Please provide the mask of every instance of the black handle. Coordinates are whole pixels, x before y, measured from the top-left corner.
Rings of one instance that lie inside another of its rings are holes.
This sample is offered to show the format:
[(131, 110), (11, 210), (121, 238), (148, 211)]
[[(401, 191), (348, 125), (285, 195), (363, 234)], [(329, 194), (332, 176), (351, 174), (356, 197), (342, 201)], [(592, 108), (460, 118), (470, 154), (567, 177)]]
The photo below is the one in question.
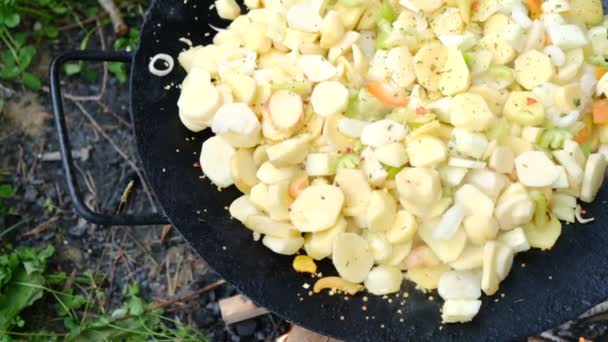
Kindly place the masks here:
[(127, 226), (167, 224), (167, 220), (163, 215), (156, 213), (144, 215), (122, 215), (124, 214), (111, 215), (101, 214), (94, 211), (87, 206), (82, 199), (80, 189), (75, 177), (73, 158), (71, 153), (71, 149), (65, 117), (62, 98), (60, 79), (62, 67), (65, 62), (72, 61), (87, 61), (116, 62), (131, 63), (132, 57), (129, 53), (123, 52), (95, 51), (85, 51), (81, 50), (66, 52), (58, 56), (52, 61), (49, 74), (50, 82), (50, 90), (53, 109), (53, 114), (59, 142), (60, 151), (62, 158), (62, 166), (64, 171), (69, 193), (75, 210), (81, 217), (90, 222), (101, 225), (110, 225)]

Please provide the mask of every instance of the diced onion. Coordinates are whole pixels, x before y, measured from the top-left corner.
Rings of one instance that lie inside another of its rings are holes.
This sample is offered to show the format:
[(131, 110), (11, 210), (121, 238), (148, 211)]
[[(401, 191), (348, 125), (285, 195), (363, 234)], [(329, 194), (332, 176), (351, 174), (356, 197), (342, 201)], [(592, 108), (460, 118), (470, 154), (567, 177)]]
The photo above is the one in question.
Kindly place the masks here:
[(513, 3), (512, 12), (512, 17), (515, 22), (525, 29), (528, 29), (532, 25), (532, 21), (528, 15), (526, 8), (523, 5), (520, 1), (516, 1)]
[(465, 213), (464, 207), (460, 204), (456, 203), (456, 204), (447, 210), (443, 215), (441, 219), (435, 229), (433, 235), (435, 239), (442, 240), (447, 240), (451, 239), (458, 229), (464, 217)]
[[(163, 77), (168, 75), (172, 72), (175, 63), (173, 57), (167, 54), (161, 53), (151, 58), (149, 64), (149, 72), (156, 76)], [(158, 69), (155, 62), (162, 61), (166, 63), (166, 69)]]
[(555, 126), (563, 128), (563, 127), (567, 127), (575, 123), (579, 118), (581, 113), (577, 110), (573, 110), (566, 115), (564, 116), (560, 116), (558, 112), (556, 112), (550, 113), (550, 117), (552, 121)]
[(566, 56), (563, 50), (559, 47), (555, 45), (550, 45), (545, 48), (543, 52), (551, 59), (552, 63), (556, 66), (563, 66), (566, 61)]

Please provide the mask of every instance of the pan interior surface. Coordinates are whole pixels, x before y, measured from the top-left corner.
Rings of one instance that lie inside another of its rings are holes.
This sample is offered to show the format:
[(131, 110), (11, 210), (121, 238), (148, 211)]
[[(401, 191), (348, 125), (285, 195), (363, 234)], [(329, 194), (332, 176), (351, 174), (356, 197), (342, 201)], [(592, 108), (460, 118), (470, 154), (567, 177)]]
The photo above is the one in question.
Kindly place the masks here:
[[(179, 38), (187, 38), (196, 45), (210, 43), (214, 32), (208, 24), (221, 27), (226, 25), (210, 7), (213, 1), (158, 1), (153, 3), (142, 31), (140, 47), (135, 56), (131, 79), (132, 113), (139, 153), (150, 185), (168, 218), (213, 269), (254, 301), (291, 321), (316, 331), (350, 341), (435, 340), (502, 340), (521, 339), (575, 317), (608, 297), (608, 247), (608, 214), (602, 208), (608, 200), (608, 188), (604, 186), (594, 203), (585, 207), (589, 216), (595, 217), (595, 221), (586, 225), (564, 225), (563, 233), (555, 247), (549, 252), (533, 251), (517, 255), (513, 269), (496, 296), (485, 299), (479, 314), (472, 323), (440, 326), (440, 300), (430, 301), (428, 295), (415, 290), (411, 284), (405, 283), (400, 293), (384, 299), (370, 295), (368, 301), (363, 301), (364, 293), (350, 298), (325, 294), (309, 296), (304, 284), (314, 285), (314, 279), (292, 271), (292, 258), (276, 255), (252, 239), (252, 233), (230, 217), (226, 207), (241, 194), (234, 187), (220, 191), (206, 179), (195, 165), (203, 142), (211, 133), (194, 134), (183, 127), (178, 118), (177, 100), (180, 92), (178, 86), (186, 74), (177, 64), (174, 71), (166, 77), (153, 76), (148, 70), (149, 59), (162, 52), (175, 57), (187, 47)], [(335, 274), (330, 262), (321, 262), (320, 269), (325, 276)], [(401, 295), (405, 292), (410, 293), (407, 299)]]

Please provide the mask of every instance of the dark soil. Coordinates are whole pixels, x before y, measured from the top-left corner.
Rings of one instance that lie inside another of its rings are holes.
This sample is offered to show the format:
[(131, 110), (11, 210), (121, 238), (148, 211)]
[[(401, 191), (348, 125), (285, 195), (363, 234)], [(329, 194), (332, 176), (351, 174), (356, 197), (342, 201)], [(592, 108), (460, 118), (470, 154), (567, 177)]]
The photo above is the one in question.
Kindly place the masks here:
[[(26, 93), (15, 84), (0, 84), (0, 95), (9, 102), (0, 117), (0, 181), (11, 183), (16, 190), (16, 196), (9, 202), (16, 214), (5, 218), (0, 218), (0, 227), (10, 227), (21, 222), (19, 226), (1, 238), (0, 242), (42, 247), (52, 243), (57, 247), (53, 268), (67, 273), (91, 269), (106, 275), (105, 285), (109, 307), (120, 305), (122, 287), (129, 283), (140, 282), (144, 297), (150, 302), (171, 299), (216, 282), (221, 279), (209, 269), (203, 260), (190, 249), (179, 233), (169, 227), (104, 227), (91, 224), (78, 217), (72, 209), (60, 162), (48, 160), (59, 148), (52, 120), (48, 89), (40, 94)], [(73, 151), (89, 152), (88, 158), (76, 158), (80, 185), (87, 202), (91, 207), (106, 213), (114, 213), (120, 208), (122, 194), (132, 180), (136, 184), (123, 211), (130, 213), (149, 212), (153, 206), (138, 180), (136, 171), (117, 150), (138, 165), (129, 119), (129, 96), (128, 85), (119, 83), (115, 78), (109, 76), (102, 101), (80, 101), (64, 100)], [(166, 314), (198, 327), (213, 341), (273, 341), (288, 330), (288, 324), (271, 314), (226, 327), (221, 319), (218, 300), (237, 294), (236, 290), (228, 284), (223, 284), (184, 303), (177, 301), (166, 309)], [(46, 52), (39, 59), (39, 72), (43, 76), (51, 56), (61, 51), (79, 46), (83, 34), (79, 30), (63, 32), (60, 40), (41, 50)], [(98, 65), (93, 68), (98, 74), (97, 80), (87, 81), (80, 77), (65, 77), (63, 88), (66, 93), (81, 96), (97, 95), (100, 91), (102, 67)], [(85, 110), (112, 141), (108, 141), (77, 105)], [(111, 27), (104, 27), (107, 47), (112, 45)], [(89, 48), (100, 48), (99, 39), (90, 43)]]

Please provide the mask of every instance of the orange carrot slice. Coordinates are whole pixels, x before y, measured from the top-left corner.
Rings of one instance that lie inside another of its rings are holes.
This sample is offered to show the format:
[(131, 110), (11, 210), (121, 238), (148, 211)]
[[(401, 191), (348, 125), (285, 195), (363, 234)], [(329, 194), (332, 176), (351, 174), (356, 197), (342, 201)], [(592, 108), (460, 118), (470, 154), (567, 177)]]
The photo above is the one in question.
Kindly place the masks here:
[(387, 105), (395, 107), (403, 107), (407, 105), (408, 101), (407, 97), (404, 97), (392, 90), (387, 86), (382, 83), (377, 81), (374, 81), (367, 84), (366, 87), (367, 91), (381, 102)]
[(541, 17), (542, 11), (541, 5), (543, 0), (526, 0), (526, 3), (532, 19), (537, 19)]
[(598, 100), (594, 101), (592, 108), (593, 119), (593, 123), (596, 124), (608, 124), (608, 99), (600, 99), (602, 100)]

